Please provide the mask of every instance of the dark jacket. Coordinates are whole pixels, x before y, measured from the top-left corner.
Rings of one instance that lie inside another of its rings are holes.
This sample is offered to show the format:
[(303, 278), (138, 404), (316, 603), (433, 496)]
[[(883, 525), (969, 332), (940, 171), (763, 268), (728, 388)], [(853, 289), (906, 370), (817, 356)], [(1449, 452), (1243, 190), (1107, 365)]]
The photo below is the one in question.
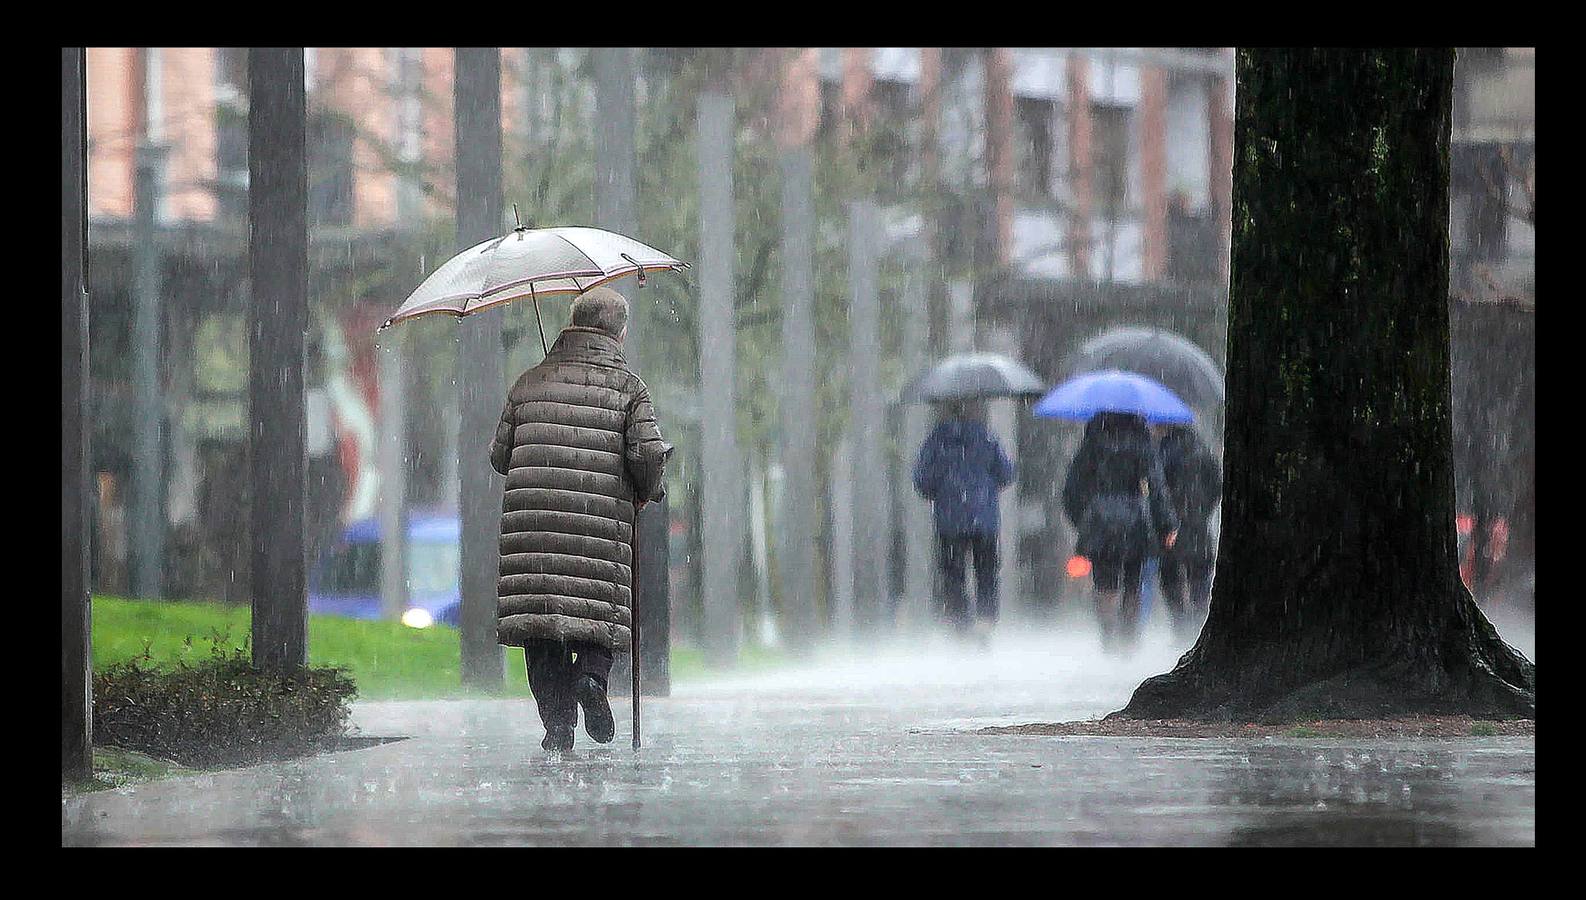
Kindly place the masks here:
[(1063, 510), (1078, 532), (1076, 554), (1094, 559), (1143, 558), (1160, 552), (1165, 535), (1179, 527), (1155, 447), (1142, 419), (1104, 414), (1091, 419), (1080, 447), (1068, 471), (1063, 491)]
[(662, 471), (672, 448), (662, 439), (645, 383), (626, 366), (618, 339), (595, 329), (568, 327), (560, 335), (544, 360), (519, 377), (510, 391), (490, 453), (491, 465), (506, 478), (501, 527), (498, 596), (498, 642), (515, 647), (533, 639), (590, 642), (618, 650), (630, 641), (631, 535), (637, 499), (655, 500), (663, 497)]
[(1221, 498), (1222, 478), (1220, 464), (1192, 427), (1174, 427), (1164, 435), (1159, 445), (1165, 479), (1180, 525), (1180, 530), (1173, 552), (1194, 559), (1210, 560), (1215, 552), (1209, 533), (1210, 517)]
[(933, 502), (935, 529), (941, 535), (995, 534), (999, 527), (998, 493), (1014, 480), (1013, 465), (987, 427), (980, 422), (963, 419), (950, 419), (937, 424), (922, 444), (913, 473), (914, 486), (920, 494)]

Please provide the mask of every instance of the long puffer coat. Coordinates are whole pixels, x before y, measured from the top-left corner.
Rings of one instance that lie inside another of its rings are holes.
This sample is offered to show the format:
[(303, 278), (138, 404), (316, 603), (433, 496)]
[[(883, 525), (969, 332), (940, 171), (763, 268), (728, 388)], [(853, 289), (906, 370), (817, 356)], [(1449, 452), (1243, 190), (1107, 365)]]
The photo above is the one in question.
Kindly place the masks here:
[(1136, 417), (1104, 413), (1089, 422), (1082, 443), (1067, 473), (1063, 493), (1064, 512), (1078, 532), (1076, 553), (1094, 560), (1142, 559), (1160, 551), (1164, 537), (1179, 527), (1156, 450), (1143, 421)]
[(572, 641), (598, 644), (615, 651), (629, 646), (631, 617), (631, 540), (636, 500), (658, 500), (665, 494), (661, 472), (673, 448), (662, 439), (646, 385), (625, 363), (619, 340), (598, 329), (571, 327), (564, 329), (543, 361), (519, 376), (509, 395), (490, 453), (491, 465), (506, 478), (501, 527), (498, 596), (498, 643), (516, 647), (532, 640)]

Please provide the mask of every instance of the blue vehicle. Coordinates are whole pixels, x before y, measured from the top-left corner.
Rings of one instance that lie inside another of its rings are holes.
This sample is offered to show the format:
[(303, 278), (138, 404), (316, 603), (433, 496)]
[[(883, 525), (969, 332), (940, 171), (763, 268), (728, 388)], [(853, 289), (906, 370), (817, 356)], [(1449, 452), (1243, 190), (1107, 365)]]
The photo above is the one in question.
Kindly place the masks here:
[[(413, 627), (426, 627), (437, 623), (457, 627), (460, 607), (460, 522), (454, 514), (423, 513), (409, 515), (407, 556), (408, 604), (401, 621)], [(324, 552), (309, 574), (309, 607), (311, 612), (372, 620), (384, 618), (380, 592), (381, 541), (378, 519), (368, 518), (347, 525), (339, 540)]]

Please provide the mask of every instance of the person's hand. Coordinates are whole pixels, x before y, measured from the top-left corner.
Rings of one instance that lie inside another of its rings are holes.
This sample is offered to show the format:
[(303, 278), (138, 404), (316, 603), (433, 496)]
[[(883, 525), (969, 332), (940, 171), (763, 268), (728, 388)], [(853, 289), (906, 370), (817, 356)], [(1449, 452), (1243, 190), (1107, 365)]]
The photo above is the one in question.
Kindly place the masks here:
[(641, 511), (651, 501), (645, 500), (639, 500), (636, 504), (636, 511)]
[(1175, 529), (1167, 534), (1164, 540), (1165, 548), (1172, 549), (1176, 542), (1177, 534), (1177, 530)]

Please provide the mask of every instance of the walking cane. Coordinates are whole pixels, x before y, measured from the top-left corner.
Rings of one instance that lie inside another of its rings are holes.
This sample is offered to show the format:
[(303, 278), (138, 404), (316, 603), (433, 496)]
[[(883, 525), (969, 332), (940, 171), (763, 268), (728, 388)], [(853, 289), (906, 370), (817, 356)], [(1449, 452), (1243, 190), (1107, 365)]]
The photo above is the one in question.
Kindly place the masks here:
[(631, 685), (632, 719), (632, 747), (636, 752), (641, 746), (640, 705), (639, 597), (640, 593), (639, 560), (639, 512), (643, 504), (636, 502), (634, 524), (632, 532), (632, 556), (630, 569), (631, 583), (630, 597)]

